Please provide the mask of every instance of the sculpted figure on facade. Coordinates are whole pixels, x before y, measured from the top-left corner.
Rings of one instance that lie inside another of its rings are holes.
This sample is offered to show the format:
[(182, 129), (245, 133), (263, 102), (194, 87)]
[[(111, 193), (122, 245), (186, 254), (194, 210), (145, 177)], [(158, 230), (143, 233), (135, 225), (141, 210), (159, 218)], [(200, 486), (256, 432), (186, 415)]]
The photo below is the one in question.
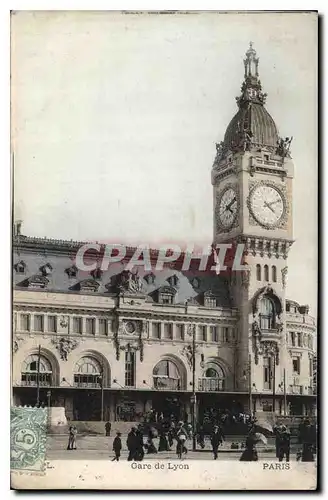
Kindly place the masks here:
[(68, 339), (64, 337), (63, 337), (59, 339), (59, 342), (57, 339), (53, 339), (52, 342), (56, 347), (59, 352), (60, 356), (63, 361), (67, 361), (68, 359), (68, 354), (74, 349), (78, 346), (78, 342), (76, 340)]

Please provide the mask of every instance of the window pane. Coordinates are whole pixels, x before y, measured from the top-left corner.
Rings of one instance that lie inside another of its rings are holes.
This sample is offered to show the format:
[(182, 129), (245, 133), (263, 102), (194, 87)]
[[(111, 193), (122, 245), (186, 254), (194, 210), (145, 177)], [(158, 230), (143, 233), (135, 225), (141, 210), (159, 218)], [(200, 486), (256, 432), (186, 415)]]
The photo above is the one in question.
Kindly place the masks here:
[(74, 317), (73, 320), (73, 332), (76, 333), (82, 333), (82, 318), (80, 317)]
[(100, 318), (99, 321), (99, 334), (102, 335), (106, 335), (108, 334), (107, 325), (107, 320), (104, 318)]
[(41, 315), (34, 315), (34, 331), (41, 332), (43, 332), (43, 316)]
[(54, 333), (56, 333), (57, 329), (57, 316), (51, 315), (52, 316), (48, 316), (48, 331)]
[(134, 386), (135, 384), (135, 353), (129, 351), (125, 353), (125, 386), (130, 387)]
[(256, 275), (257, 281), (261, 281), (261, 266), (262, 265), (258, 264), (256, 266)]
[(172, 339), (173, 329), (173, 325), (169, 323), (165, 323), (164, 326), (164, 338), (168, 339)]
[(25, 331), (29, 331), (30, 329), (30, 315), (28, 314), (21, 314), (21, 323), (20, 321), (21, 326), (21, 330)]
[(177, 324), (176, 327), (176, 335), (177, 339), (179, 339), (183, 340), (184, 338), (184, 324)]
[(90, 335), (94, 335), (95, 331), (95, 322), (94, 318), (86, 318), (86, 333)]
[(158, 322), (153, 322), (152, 325), (152, 337), (155, 338), (160, 338), (160, 323)]

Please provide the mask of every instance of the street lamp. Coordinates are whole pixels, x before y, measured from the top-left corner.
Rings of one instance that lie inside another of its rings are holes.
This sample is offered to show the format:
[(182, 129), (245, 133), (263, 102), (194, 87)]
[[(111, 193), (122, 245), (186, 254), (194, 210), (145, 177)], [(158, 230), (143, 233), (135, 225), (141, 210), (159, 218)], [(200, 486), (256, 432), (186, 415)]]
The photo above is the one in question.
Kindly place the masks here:
[(248, 390), (249, 406), (249, 410), (251, 417), (253, 413), (252, 407), (253, 409), (252, 392), (252, 386), (251, 367), (251, 355), (250, 353), (248, 359), (247, 368), (245, 372), (244, 370), (244, 380), (248, 380)]
[(101, 415), (100, 420), (102, 421), (104, 420), (103, 416), (104, 418), (104, 367), (102, 364), (101, 371), (101, 372), (98, 378), (98, 381), (101, 387)]
[(193, 451), (196, 451), (196, 422), (197, 406), (196, 389), (195, 370), (196, 368), (195, 363), (196, 345), (195, 340), (196, 328), (195, 324), (189, 324), (188, 327), (188, 335), (192, 335), (192, 350), (191, 354), (192, 354), (191, 358), (192, 372), (192, 396), (190, 400), (192, 405), (192, 420), (193, 442)]

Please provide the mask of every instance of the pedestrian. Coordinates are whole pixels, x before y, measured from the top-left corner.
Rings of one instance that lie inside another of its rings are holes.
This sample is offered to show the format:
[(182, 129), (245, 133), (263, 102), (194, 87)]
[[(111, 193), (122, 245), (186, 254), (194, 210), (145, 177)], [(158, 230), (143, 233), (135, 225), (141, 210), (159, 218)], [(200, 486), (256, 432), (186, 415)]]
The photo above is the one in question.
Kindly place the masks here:
[(258, 461), (258, 454), (256, 448), (256, 444), (257, 442), (255, 434), (255, 427), (252, 427), (246, 439), (245, 448), (240, 458), (240, 461)]
[(140, 424), (136, 432), (136, 439), (137, 437), (136, 444), (136, 460), (138, 461), (142, 461), (144, 457), (144, 451), (143, 432), (142, 425)]
[(164, 451), (169, 451), (170, 447), (169, 448), (168, 435), (163, 428), (160, 429), (159, 438), (159, 446), (158, 450), (159, 452)]
[(74, 425), (69, 427), (69, 434), (67, 450), (76, 450), (76, 441), (77, 429)]
[(129, 453), (127, 461), (132, 461), (136, 460), (137, 444), (138, 439), (136, 433), (136, 428), (134, 427), (133, 426), (128, 434), (126, 443)]
[(105, 424), (105, 432), (106, 436), (110, 437), (111, 429), (111, 424), (108, 420)]
[(218, 447), (222, 444), (223, 440), (223, 435), (222, 431), (217, 424), (216, 426), (215, 424), (210, 440), (211, 438), (212, 452), (213, 450), (214, 459), (215, 461), (218, 457)]
[(187, 433), (186, 429), (185, 429), (182, 421), (180, 421), (177, 426), (176, 433), (177, 445), (176, 452), (179, 458), (182, 458), (182, 454), (186, 455), (188, 451), (186, 446), (185, 445), (187, 438)]
[(276, 441), (277, 457), (279, 460), (279, 462), (283, 461), (283, 458), (286, 457), (286, 462), (289, 462), (290, 452), (290, 432), (286, 425), (280, 424), (276, 429)]
[(148, 436), (146, 448), (147, 448), (147, 454), (153, 454), (157, 453), (157, 448), (155, 447), (153, 439), (156, 437), (157, 437), (157, 430), (154, 428), (150, 428), (148, 432)]
[(119, 432), (117, 432), (115, 439), (114, 437), (113, 446), (113, 450), (115, 454), (115, 457), (111, 460), (114, 461), (119, 461), (120, 456), (122, 447), (121, 437), (121, 433)]
[(312, 425), (309, 418), (305, 418), (303, 422), (299, 427), (299, 434), (298, 438), (300, 443), (302, 446), (302, 462), (310, 462), (314, 461), (314, 457), (316, 448), (316, 429), (314, 425)]

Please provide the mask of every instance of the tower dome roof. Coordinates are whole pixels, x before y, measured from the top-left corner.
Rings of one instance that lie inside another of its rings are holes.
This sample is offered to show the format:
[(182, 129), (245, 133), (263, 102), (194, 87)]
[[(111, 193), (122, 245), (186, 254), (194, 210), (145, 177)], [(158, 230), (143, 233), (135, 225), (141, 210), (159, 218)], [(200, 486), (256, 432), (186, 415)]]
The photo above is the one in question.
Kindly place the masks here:
[(223, 142), (227, 149), (233, 150), (244, 139), (244, 135), (248, 133), (250, 134), (251, 141), (254, 145), (265, 146), (271, 146), (276, 147), (278, 140), (278, 131), (275, 123), (272, 117), (261, 103), (253, 102), (249, 102), (247, 106), (242, 106), (238, 111), (229, 124), (226, 131)]
[(290, 141), (288, 137), (284, 142), (279, 137), (277, 128), (273, 119), (266, 109), (265, 104), (267, 94), (263, 93), (258, 71), (259, 59), (250, 41), (250, 46), (246, 53), (244, 61), (244, 80), (241, 87), (241, 95), (236, 99), (239, 110), (232, 119), (227, 128), (225, 133), (224, 140), (220, 143), (216, 144), (217, 153), (215, 164), (230, 151), (236, 152), (263, 148), (268, 150), (282, 153), (285, 157), (289, 152)]

